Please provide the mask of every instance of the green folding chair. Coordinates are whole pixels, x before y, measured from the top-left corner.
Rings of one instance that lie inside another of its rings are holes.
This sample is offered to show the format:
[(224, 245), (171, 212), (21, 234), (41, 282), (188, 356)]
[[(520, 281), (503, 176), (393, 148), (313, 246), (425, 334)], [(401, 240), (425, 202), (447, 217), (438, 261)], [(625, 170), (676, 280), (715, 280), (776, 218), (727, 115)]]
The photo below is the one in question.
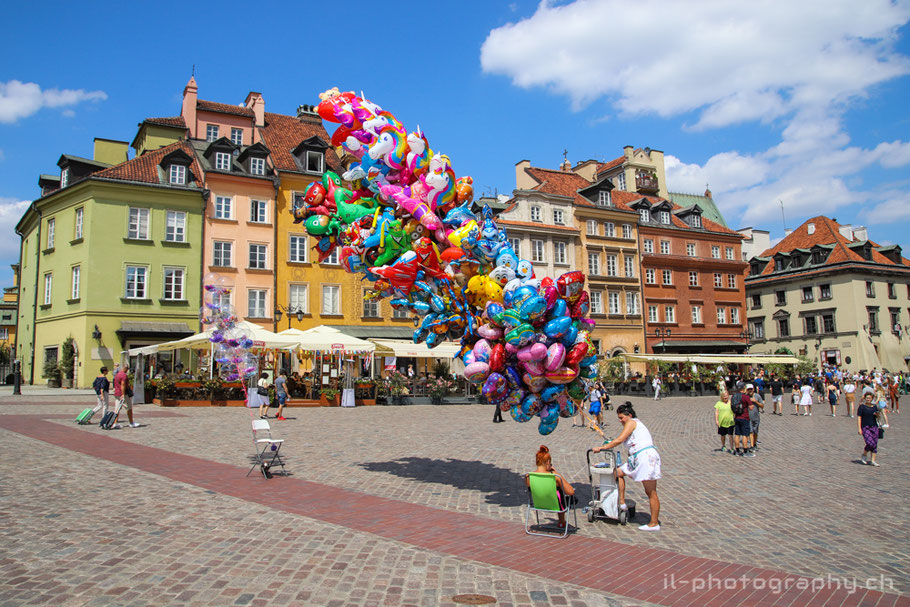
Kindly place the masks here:
[[(527, 534), (549, 537), (566, 537), (568, 533), (568, 520), (560, 535), (532, 531), (532, 527), (541, 527), (539, 516), (541, 512), (551, 514), (565, 514), (571, 509), (573, 514), (576, 528), (578, 527), (577, 514), (575, 507), (575, 500), (567, 498), (565, 508), (560, 507), (557, 489), (556, 475), (549, 473), (534, 473), (527, 474), (530, 496), (530, 502), (527, 509), (525, 530)], [(530, 523), (530, 515), (533, 510), (536, 520), (535, 526)]]

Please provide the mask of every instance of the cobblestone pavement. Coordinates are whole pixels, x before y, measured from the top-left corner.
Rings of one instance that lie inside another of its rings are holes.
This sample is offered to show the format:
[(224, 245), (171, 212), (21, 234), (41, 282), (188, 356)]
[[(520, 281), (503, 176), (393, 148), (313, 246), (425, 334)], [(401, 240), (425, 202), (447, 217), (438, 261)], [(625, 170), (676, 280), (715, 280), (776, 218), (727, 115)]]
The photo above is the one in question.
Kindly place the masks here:
[[(164, 603), (221, 604), (208, 582), (244, 589), (236, 596), (259, 600), (270, 574), (290, 565), (277, 555), (265, 553), (256, 561), (267, 573), (252, 575), (241, 584), (232, 580), (261, 532), (264, 545), (281, 545), (299, 568), (279, 579), (351, 562), (351, 555), (388, 566), (389, 550), (395, 555), (392, 577), (406, 579), (415, 566), (417, 598), (374, 594), (377, 604), (441, 604), (456, 591), (498, 595), (501, 604), (627, 604), (622, 600), (561, 583), (554, 585), (518, 573), (413, 548), (341, 527), (309, 520), (302, 531), (296, 517), (113, 464), (100, 466), (97, 460), (0, 430), (4, 483), (0, 488), (5, 519), (18, 521), (4, 532), (4, 546), (17, 546), (15, 558), (0, 553), (2, 579), (17, 579), (36, 560), (42, 564), (16, 588), (0, 585), (0, 604), (25, 604), (18, 592), (53, 583), (54, 592), (72, 593), (73, 604), (102, 604), (100, 594), (75, 596), (76, 587), (90, 594), (108, 582), (103, 557), (112, 544), (125, 553), (123, 576), (145, 575), (145, 587), (134, 597), (107, 595), (110, 603), (145, 603), (200, 567), (210, 567)], [(865, 578), (883, 576), (894, 583), (893, 591), (908, 593), (908, 532), (904, 497), (910, 484), (902, 466), (907, 449), (901, 416), (893, 414), (880, 450), (881, 469), (856, 464), (862, 443), (853, 419), (824, 417), (818, 406), (813, 417), (762, 417), (760, 456), (750, 460), (714, 452), (718, 443), (713, 428), (713, 398), (681, 399), (655, 403), (632, 398), (652, 433), (663, 458), (664, 478), (659, 484), (664, 532), (647, 534), (606, 522), (582, 523), (576, 534), (805, 575)], [(505, 521), (522, 522), (526, 494), (520, 474), (532, 469), (533, 454), (541, 442), (552, 448), (556, 466), (586, 494), (584, 450), (601, 442), (587, 429), (574, 428), (564, 419), (554, 434), (541, 438), (533, 424), (490, 424), (491, 407), (414, 407), (290, 410), (288, 422), (274, 422), (276, 433), (287, 440), (288, 463), (295, 477), (352, 490)], [(247, 465), (250, 453), (249, 413), (243, 409), (180, 409), (175, 412), (140, 405), (135, 416), (147, 426), (110, 433), (116, 438), (238, 466)], [(366, 604), (368, 595), (350, 594), (371, 587), (359, 574), (338, 595), (298, 598), (306, 604)], [(31, 447), (43, 452), (26, 475), (11, 473), (10, 462)], [(447, 585), (428, 575), (431, 559), (438, 559), (441, 569), (453, 572)], [(641, 504), (639, 522), (648, 517), (640, 487), (630, 487), (630, 496)], [(40, 414), (74, 413), (71, 406), (41, 406)], [(0, 414), (37, 413), (36, 408), (0, 406)], [(270, 596), (279, 603), (293, 603), (296, 595), (285, 589)], [(99, 524), (105, 503), (114, 517), (107, 529)], [(135, 583), (110, 581), (114, 588), (136, 593)], [(217, 572), (205, 560), (233, 562)], [(619, 431), (613, 412), (608, 412), (608, 431)], [(34, 479), (53, 479), (53, 492)], [(173, 569), (163, 575), (159, 568), (171, 558)], [(343, 559), (333, 543), (346, 541)], [(143, 537), (140, 550), (128, 536)], [(102, 434), (95, 426), (78, 431)], [(197, 540), (212, 536), (224, 544)], [(11, 500), (27, 508), (10, 508)], [(87, 531), (94, 543), (84, 544)]]

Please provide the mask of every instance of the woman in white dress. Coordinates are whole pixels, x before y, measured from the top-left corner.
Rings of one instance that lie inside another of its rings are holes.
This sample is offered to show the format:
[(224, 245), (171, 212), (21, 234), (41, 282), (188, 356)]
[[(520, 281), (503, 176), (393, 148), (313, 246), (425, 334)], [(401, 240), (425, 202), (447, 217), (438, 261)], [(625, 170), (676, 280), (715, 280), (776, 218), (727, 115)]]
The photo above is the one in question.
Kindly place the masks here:
[(813, 400), (812, 395), (812, 387), (806, 380), (800, 389), (801, 397), (800, 406), (808, 408), (801, 414), (804, 416), (811, 416)]
[(660, 504), (656, 489), (657, 482), (661, 477), (661, 462), (659, 454), (655, 447), (650, 433), (644, 424), (637, 418), (631, 403), (627, 402), (616, 409), (617, 417), (623, 425), (623, 429), (619, 436), (603, 446), (594, 448), (594, 452), (612, 449), (624, 443), (628, 451), (627, 461), (615, 469), (619, 493), (620, 509), (626, 509), (625, 499), (625, 476), (629, 477), (634, 481), (641, 482), (649, 499), (651, 520), (638, 528), (644, 531), (660, 531), (659, 516)]

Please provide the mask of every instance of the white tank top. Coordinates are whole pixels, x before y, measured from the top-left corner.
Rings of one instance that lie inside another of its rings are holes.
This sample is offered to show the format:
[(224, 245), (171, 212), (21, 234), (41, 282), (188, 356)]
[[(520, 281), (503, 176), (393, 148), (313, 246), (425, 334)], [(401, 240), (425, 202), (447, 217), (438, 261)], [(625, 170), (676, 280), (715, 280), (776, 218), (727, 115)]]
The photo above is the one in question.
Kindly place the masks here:
[(624, 444), (631, 455), (645, 448), (654, 446), (651, 434), (644, 424), (639, 419), (634, 418), (636, 425), (634, 430), (624, 442)]

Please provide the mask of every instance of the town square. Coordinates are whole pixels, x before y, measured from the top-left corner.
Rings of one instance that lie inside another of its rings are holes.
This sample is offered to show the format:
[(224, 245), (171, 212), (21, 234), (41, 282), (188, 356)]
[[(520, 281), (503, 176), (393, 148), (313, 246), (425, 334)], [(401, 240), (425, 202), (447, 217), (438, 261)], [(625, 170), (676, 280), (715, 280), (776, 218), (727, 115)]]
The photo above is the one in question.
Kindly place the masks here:
[[(337, 6), (262, 5), (194, 6), (149, 15), (138, 6), (50, 4), (56, 19), (42, 26), (35, 6), (10, 6), (9, 60), (0, 75), (0, 386), (0, 573), (0, 605), (324, 605), (328, 606), (535, 605), (910, 605), (903, 401), (910, 395), (910, 261), (903, 254), (909, 215), (910, 128), (901, 102), (910, 83), (910, 7), (897, 0), (756, 5), (608, 0), (543, 1), (423, 7), (404, 3)], [(156, 41), (118, 54), (109, 44), (141, 25)], [(69, 45), (70, 55), (106, 59), (63, 65), (42, 41), (50, 35)]]

